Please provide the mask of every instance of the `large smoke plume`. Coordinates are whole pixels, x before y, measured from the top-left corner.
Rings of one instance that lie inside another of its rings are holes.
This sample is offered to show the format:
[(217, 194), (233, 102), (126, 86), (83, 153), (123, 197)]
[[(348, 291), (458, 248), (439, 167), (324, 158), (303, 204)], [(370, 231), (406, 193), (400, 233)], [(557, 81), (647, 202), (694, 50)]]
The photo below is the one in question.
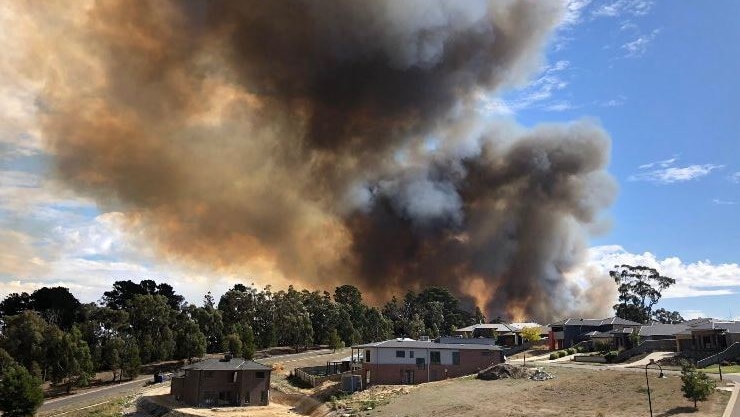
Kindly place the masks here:
[(555, 1), (414, 0), (176, 1), (155, 0), (136, 2), (102, 1), (72, 13), (68, 4), (29, 6), (32, 64), (42, 65), (45, 84), (39, 103), (44, 139), (56, 163), (56, 174), (78, 191), (94, 197), (102, 206), (122, 210), (163, 254), (224, 269), (258, 265), (266, 280), (276, 279), (314, 288), (350, 281), (377, 298), (429, 285), (443, 285), (460, 295), (472, 297), (488, 313), (545, 320), (581, 300), (579, 287), (565, 280), (564, 273), (582, 260), (588, 233), (612, 198), (615, 186), (606, 172), (610, 139), (590, 121), (523, 129), (511, 121), (489, 120), (476, 110), (477, 97), (522, 84), (540, 65), (543, 46), (563, 17), (564, 5)]

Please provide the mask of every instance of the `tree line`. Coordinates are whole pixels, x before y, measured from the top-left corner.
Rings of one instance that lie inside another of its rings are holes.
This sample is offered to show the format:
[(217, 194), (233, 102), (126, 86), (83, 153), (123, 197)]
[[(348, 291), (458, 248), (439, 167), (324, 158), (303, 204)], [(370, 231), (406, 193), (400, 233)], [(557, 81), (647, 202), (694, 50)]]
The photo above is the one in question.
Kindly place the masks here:
[(359, 289), (351, 285), (338, 286), (333, 293), (295, 289), (292, 285), (286, 290), (273, 291), (270, 286), (261, 289), (237, 283), (216, 301), (210, 293), (206, 294), (201, 305), (190, 304), (168, 284), (148, 280), (136, 281), (115, 281), (110, 291), (106, 291), (98, 303), (82, 303), (65, 287), (43, 287), (31, 293), (12, 293), (0, 303), (0, 370), (6, 382), (12, 373), (18, 389), (47, 381), (70, 390), (74, 387), (86, 385), (97, 371), (112, 371), (114, 381), (137, 377), (141, 364), (172, 360), (190, 360), (208, 353), (230, 352), (251, 360), (256, 350), (277, 346), (288, 346), (298, 350), (316, 344), (339, 346), (384, 340), (396, 335), (417, 338), (422, 335), (436, 336), (450, 334), (453, 329), (484, 321), (484, 316), (478, 308), (470, 311), (461, 307), (460, 301), (444, 288), (432, 287), (416, 293), (410, 291), (401, 299), (393, 298), (380, 308), (366, 304)]

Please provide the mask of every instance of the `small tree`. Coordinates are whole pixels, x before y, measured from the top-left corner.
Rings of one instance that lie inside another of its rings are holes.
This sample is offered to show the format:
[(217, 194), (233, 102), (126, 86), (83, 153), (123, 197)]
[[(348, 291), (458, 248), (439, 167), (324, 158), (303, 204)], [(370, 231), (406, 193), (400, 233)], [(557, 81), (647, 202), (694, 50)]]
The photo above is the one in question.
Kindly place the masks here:
[(126, 341), (123, 353), (122, 367), (121, 371), (122, 375), (130, 379), (134, 379), (139, 375), (141, 362), (140, 359), (140, 354), (136, 340), (130, 339)]
[(242, 355), (244, 359), (249, 360), (253, 359), (256, 349), (254, 333), (251, 326), (245, 326), (241, 338), (243, 346), (242, 347)]
[(238, 334), (234, 333), (230, 333), (224, 340), (224, 351), (231, 353), (233, 355), (238, 355), (242, 353), (243, 344)]
[(339, 336), (336, 329), (332, 329), (332, 330), (329, 336), (329, 346), (335, 353), (337, 349), (340, 349), (344, 347), (344, 343), (340, 337)]
[(521, 330), (521, 337), (528, 342), (532, 343), (541, 340), (540, 333), (540, 329), (537, 327), (526, 327)]
[(14, 361), (4, 350), (0, 349), (0, 409), (5, 417), (20, 417), (33, 416), (38, 408), (43, 402), (43, 393), (40, 380), (29, 373), (26, 368)]
[(684, 397), (694, 402), (694, 408), (697, 409), (697, 401), (705, 401), (716, 387), (715, 381), (709, 378), (705, 373), (696, 370), (696, 368), (691, 364), (683, 364), (681, 377), (682, 381), (682, 390), (684, 394)]

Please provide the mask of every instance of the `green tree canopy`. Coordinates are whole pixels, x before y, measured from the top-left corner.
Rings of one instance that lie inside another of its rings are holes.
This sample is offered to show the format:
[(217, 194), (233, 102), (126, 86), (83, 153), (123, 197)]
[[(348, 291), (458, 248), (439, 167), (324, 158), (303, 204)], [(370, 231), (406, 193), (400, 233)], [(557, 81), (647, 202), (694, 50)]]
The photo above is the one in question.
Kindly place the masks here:
[(617, 316), (622, 318), (640, 323), (647, 323), (652, 318), (653, 308), (660, 299), (663, 291), (675, 283), (675, 279), (660, 275), (656, 269), (642, 266), (621, 265), (610, 271), (610, 275), (618, 286), (619, 302), (613, 306)]
[(0, 409), (5, 417), (22, 417), (33, 416), (38, 408), (43, 402), (43, 393), (40, 380), (30, 374), (26, 368), (14, 361), (8, 353), (4, 350), (0, 348)]

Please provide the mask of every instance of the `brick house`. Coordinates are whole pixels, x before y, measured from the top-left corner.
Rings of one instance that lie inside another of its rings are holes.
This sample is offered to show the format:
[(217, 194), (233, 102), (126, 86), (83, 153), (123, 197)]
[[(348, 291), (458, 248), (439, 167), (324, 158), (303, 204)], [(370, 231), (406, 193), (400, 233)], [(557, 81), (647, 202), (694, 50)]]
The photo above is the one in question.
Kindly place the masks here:
[(491, 345), (440, 343), (407, 339), (393, 339), (385, 341), (354, 346), (352, 348), (362, 360), (360, 371), (364, 385), (381, 384), (415, 384), (462, 376), (475, 373), (492, 365), (503, 362), (503, 354), (500, 347)]
[(188, 405), (198, 407), (237, 406), (268, 405), (271, 367), (256, 362), (227, 357), (220, 359), (209, 359), (182, 367), (172, 379), (171, 388), (171, 395)]

